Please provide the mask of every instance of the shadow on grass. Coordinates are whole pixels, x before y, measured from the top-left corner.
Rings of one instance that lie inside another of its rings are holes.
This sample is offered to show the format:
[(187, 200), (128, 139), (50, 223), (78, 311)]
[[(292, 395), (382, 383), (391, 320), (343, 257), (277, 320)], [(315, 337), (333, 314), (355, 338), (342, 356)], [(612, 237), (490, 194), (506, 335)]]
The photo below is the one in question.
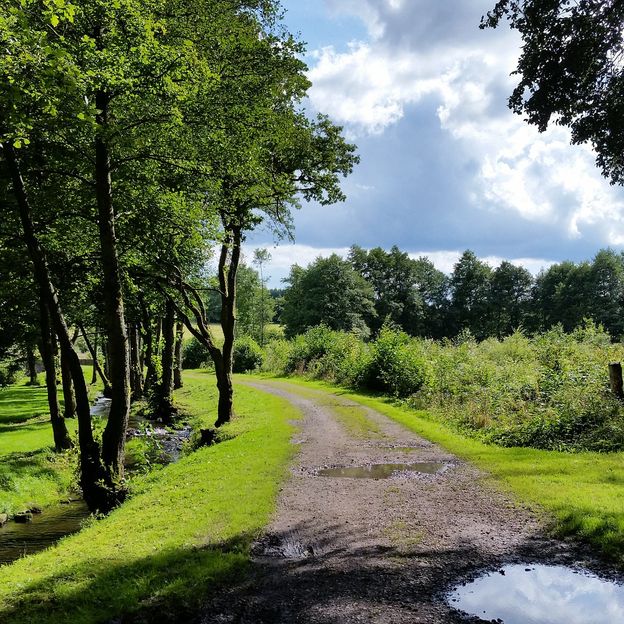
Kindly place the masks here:
[(25, 583), (12, 596), (12, 604), (0, 610), (0, 620), (5, 624), (59, 624), (69, 622), (80, 624), (103, 622), (119, 622), (136, 624), (184, 622), (189, 621), (198, 610), (223, 585), (236, 583), (244, 577), (249, 565), (248, 555), (251, 536), (242, 535), (225, 543), (199, 548), (178, 549), (156, 553), (152, 556), (124, 564), (115, 561), (116, 553), (110, 552), (110, 559), (89, 560), (71, 567), (60, 565), (56, 572), (38, 583)]
[(45, 388), (37, 386), (13, 386), (0, 390), (0, 423), (6, 424), (22, 422), (47, 413), (48, 411), (47, 397)]

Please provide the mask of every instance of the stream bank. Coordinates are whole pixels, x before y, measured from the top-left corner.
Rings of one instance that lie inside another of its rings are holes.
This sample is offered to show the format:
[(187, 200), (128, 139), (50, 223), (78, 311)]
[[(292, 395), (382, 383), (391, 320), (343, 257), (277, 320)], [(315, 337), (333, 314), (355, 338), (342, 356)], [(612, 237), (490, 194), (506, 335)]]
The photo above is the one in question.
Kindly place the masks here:
[[(60, 503), (41, 509), (35, 504), (10, 518), (1, 518), (0, 527), (0, 565), (8, 564), (24, 556), (39, 552), (58, 542), (61, 538), (78, 532), (92, 515), (83, 500), (76, 495), (68, 498)], [(127, 441), (138, 439), (144, 440), (148, 443), (133, 451), (132, 446), (126, 456), (125, 468), (129, 475), (158, 465), (162, 466), (178, 461), (182, 453), (184, 443), (189, 440), (193, 429), (185, 421), (180, 429), (164, 428), (143, 417), (135, 410), (131, 415), (126, 436)], [(92, 417), (105, 420), (109, 414), (111, 400), (99, 395), (91, 409)]]

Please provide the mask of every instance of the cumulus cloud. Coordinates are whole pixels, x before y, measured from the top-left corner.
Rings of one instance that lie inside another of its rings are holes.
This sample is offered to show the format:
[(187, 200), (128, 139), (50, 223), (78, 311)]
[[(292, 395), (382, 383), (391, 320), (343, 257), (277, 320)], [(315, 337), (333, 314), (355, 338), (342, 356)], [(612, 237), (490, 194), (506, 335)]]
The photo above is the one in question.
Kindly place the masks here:
[[(347, 48), (325, 47), (314, 52), (309, 75), (314, 85), (310, 93), (311, 107), (329, 114), (337, 121), (346, 125), (350, 134), (361, 139), (382, 134), (433, 100), (437, 104), (431, 120), (452, 140), (455, 151), (476, 165), (470, 176), (462, 175), (464, 200), (487, 214), (496, 214), (558, 229), (562, 236), (572, 241), (590, 236), (598, 245), (620, 245), (624, 243), (624, 195), (621, 189), (609, 186), (595, 166), (593, 152), (588, 146), (571, 146), (569, 132), (564, 127), (555, 127), (542, 134), (506, 109), (506, 98), (513, 88), (514, 80), (510, 75), (518, 54), (518, 42), (515, 34), (504, 28), (494, 31), (480, 31), (477, 27), (481, 16), (495, 3), (491, 0), (325, 0), (332, 14), (356, 16), (366, 24), (369, 36), (366, 41), (350, 42)], [(409, 146), (403, 146), (409, 158)]]

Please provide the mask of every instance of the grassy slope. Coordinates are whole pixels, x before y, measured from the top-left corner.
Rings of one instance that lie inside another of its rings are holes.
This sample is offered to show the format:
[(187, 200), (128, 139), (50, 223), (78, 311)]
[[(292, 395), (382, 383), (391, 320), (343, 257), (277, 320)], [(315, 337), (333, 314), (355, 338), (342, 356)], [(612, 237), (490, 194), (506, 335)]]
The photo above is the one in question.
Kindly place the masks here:
[(294, 378), (282, 380), (305, 387), (334, 392), (375, 409), (426, 438), (443, 446), (455, 454), (472, 462), (488, 473), (493, 483), (514, 494), (519, 502), (532, 506), (536, 511), (545, 510), (553, 519), (553, 531), (560, 536), (573, 536), (587, 541), (607, 556), (624, 566), (624, 453), (601, 454), (597, 453), (582, 453), (574, 454), (525, 448), (505, 448), (485, 444), (462, 435), (432, 418), (427, 412), (411, 410), (388, 399), (359, 394), (321, 382), (312, 382)]
[[(293, 448), (289, 442), (293, 430), (287, 421), (298, 418), (299, 412), (284, 400), (241, 387), (236, 392), (236, 420), (224, 428), (227, 435), (235, 437), (214, 447), (202, 449), (185, 457), (178, 462), (134, 481), (132, 498), (115, 512), (49, 550), (0, 568), (0, 622), (25, 624), (44, 621), (50, 624), (65, 622), (76, 624), (106, 621), (121, 613), (140, 612), (147, 622), (170, 614), (174, 620), (225, 581), (243, 573), (247, 567), (249, 542), (268, 521)], [(177, 393), (178, 401), (196, 422), (211, 424), (215, 417), (215, 392), (213, 376), (202, 372), (185, 372), (185, 388)]]
[[(25, 378), (16, 384), (0, 391), (0, 513), (14, 514), (33, 504), (43, 507), (56, 502), (67, 495), (73, 483), (73, 467), (72, 458), (54, 453), (52, 431), (50, 423), (45, 386), (27, 386)], [(101, 391), (101, 383), (88, 388), (92, 399)], [(75, 420), (67, 420), (67, 427), (72, 435), (76, 432), (77, 424)]]

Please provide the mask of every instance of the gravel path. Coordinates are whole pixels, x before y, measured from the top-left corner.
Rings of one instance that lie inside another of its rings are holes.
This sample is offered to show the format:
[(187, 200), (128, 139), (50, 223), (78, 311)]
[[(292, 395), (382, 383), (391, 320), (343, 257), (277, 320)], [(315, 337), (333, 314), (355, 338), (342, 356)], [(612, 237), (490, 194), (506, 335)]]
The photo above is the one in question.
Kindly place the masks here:
[[(293, 441), (300, 449), (290, 477), (280, 494), (277, 511), (265, 537), (255, 546), (254, 566), (248, 582), (227, 592), (205, 610), (201, 622), (253, 624), (286, 623), (334, 624), (368, 622), (390, 624), (419, 623), (443, 624), (468, 621), (444, 603), (444, 592), (484, 568), (499, 566), (502, 562), (525, 561), (562, 562), (574, 556), (565, 545), (544, 539), (539, 519), (484, 484), (479, 471), (434, 444), (425, 441), (379, 413), (333, 394), (305, 389), (282, 382), (265, 381), (246, 384), (262, 391), (284, 397), (299, 408), (303, 416)], [(320, 469), (338, 466), (362, 466), (386, 463), (409, 464), (434, 461), (444, 465), (437, 474), (399, 473), (388, 479), (322, 477), (317, 474)]]

